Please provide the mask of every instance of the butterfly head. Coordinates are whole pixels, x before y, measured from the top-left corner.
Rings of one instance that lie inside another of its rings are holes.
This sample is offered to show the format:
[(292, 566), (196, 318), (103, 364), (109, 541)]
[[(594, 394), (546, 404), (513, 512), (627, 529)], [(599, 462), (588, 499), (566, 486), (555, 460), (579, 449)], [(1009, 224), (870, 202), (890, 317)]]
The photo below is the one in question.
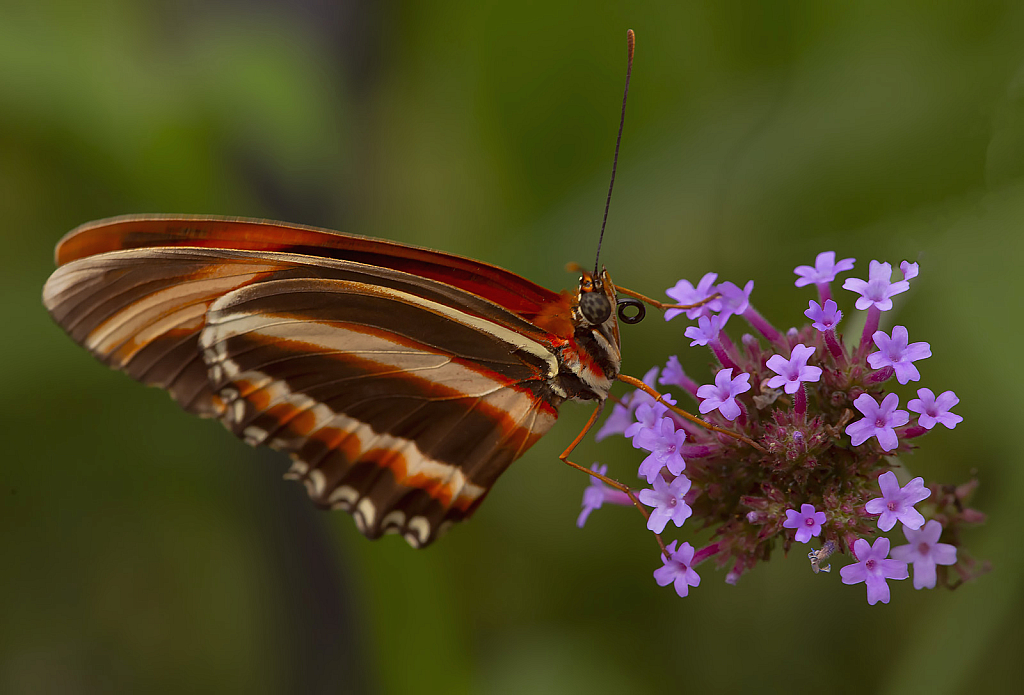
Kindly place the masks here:
[(586, 271), (582, 271), (577, 294), (577, 302), (580, 316), (591, 325), (600, 325), (605, 323), (612, 315), (615, 299), (614, 286), (611, 282), (606, 269), (602, 269), (600, 275), (593, 275)]

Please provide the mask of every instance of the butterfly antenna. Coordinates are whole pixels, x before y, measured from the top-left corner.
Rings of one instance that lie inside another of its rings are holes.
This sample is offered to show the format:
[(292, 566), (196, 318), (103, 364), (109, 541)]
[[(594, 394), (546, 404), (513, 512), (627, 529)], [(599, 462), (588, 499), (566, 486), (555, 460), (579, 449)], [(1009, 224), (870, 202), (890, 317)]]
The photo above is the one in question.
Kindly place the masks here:
[(599, 277), (599, 266), (600, 250), (607, 221), (618, 158), (624, 122), (627, 97), (635, 46), (635, 34), (630, 28), (627, 32), (627, 72), (619, 126), (612, 171), (601, 230), (596, 254), (594, 277)]

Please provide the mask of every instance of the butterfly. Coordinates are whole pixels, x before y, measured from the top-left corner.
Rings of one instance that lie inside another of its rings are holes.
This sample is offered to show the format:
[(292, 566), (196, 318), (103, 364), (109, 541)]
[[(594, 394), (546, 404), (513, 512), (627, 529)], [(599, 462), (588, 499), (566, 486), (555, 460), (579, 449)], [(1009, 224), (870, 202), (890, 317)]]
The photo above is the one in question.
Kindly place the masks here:
[(217, 419), (251, 445), (265, 444), (292, 456), (288, 477), (302, 481), (317, 506), (351, 512), (360, 531), (371, 538), (395, 531), (420, 548), (475, 511), (501, 473), (554, 425), (560, 405), (567, 400), (604, 402), (621, 368), (616, 289), (607, 271), (583, 272), (575, 294), (554, 292), (498, 267), (441, 252), (315, 228), (268, 221), (206, 217), (126, 216), (81, 225), (57, 244), (57, 268), (44, 286), (43, 301), (56, 323), (101, 361), (143, 383), (164, 388), (186, 411)]
[[(643, 303), (671, 307), (615, 286), (606, 270), (582, 271), (576, 293), (553, 292), (501, 268), (443, 252), (305, 226), (241, 218), (143, 215), (118, 217), (85, 224), (67, 234), (55, 248), (56, 270), (44, 286), (43, 301), (54, 320), (76, 341), (104, 363), (146, 384), (162, 387), (188, 412), (218, 420), (246, 442), (285, 451), (293, 461), (287, 477), (301, 481), (317, 506), (351, 512), (359, 531), (371, 538), (398, 532), (414, 547), (423, 547), (476, 510), (502, 472), (552, 427), (563, 401), (592, 401), (598, 404), (586, 427), (560, 458), (573, 467), (567, 456), (594, 422), (616, 378), (649, 390), (649, 386), (620, 374), (621, 356), (617, 316), (631, 324), (643, 318)], [(627, 95), (635, 39), (628, 31)], [(631, 494), (628, 488), (595, 472), (587, 472)]]

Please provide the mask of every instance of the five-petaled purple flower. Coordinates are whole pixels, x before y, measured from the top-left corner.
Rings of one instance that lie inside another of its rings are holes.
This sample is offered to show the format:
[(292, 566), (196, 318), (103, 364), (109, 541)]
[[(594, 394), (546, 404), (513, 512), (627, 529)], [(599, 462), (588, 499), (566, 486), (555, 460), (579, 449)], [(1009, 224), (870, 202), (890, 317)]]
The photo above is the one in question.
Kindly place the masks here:
[(809, 309), (803, 313), (813, 322), (812, 326), (821, 333), (829, 330), (833, 330), (841, 320), (843, 315), (834, 300), (828, 299), (823, 306), (812, 300), (809, 301)]
[(912, 506), (929, 497), (931, 492), (923, 483), (923, 477), (914, 478), (905, 486), (901, 488), (894, 472), (886, 471), (879, 476), (877, 481), (883, 497), (868, 500), (865, 505), (865, 511), (870, 514), (879, 514), (878, 527), (883, 532), (890, 531), (898, 520), (906, 527), (917, 531), (924, 523), (924, 517)]
[(700, 577), (690, 565), (694, 554), (694, 547), (686, 541), (677, 549), (675, 540), (666, 547), (671, 557), (662, 556), (663, 566), (654, 571), (654, 577), (659, 586), (666, 586), (672, 582), (677, 593), (680, 597), (687, 597), (689, 586), (698, 587), (700, 582)]
[(795, 287), (801, 287), (811, 284), (820, 284), (832, 282), (838, 273), (852, 270), (854, 266), (854, 258), (841, 259), (837, 264), (835, 260), (836, 253), (831, 250), (817, 254), (814, 267), (803, 265), (796, 267), (794, 271), (799, 277), (795, 282)]
[(952, 407), (959, 403), (959, 399), (953, 391), (946, 391), (936, 397), (930, 389), (921, 387), (918, 391), (918, 398), (910, 400), (907, 406), (909, 410), (919, 414), (918, 421), (919, 425), (930, 430), (937, 424), (942, 424), (951, 430), (964, 419), (959, 415), (949, 412)]
[[(714, 284), (717, 279), (717, 273), (706, 273), (695, 288), (689, 281), (683, 279), (678, 281), (676, 285), (666, 290), (666, 294), (678, 303), (685, 305), (698, 304), (717, 292)], [(672, 308), (665, 311), (664, 317), (667, 321), (685, 312), (690, 321), (696, 319), (700, 316), (705, 316), (722, 309), (719, 300), (715, 299), (699, 307), (687, 310)]]
[(662, 476), (657, 476), (653, 482), (653, 489), (645, 489), (640, 491), (638, 496), (640, 501), (644, 504), (655, 508), (648, 518), (647, 528), (655, 533), (661, 534), (670, 519), (677, 527), (681, 527), (692, 512), (691, 508), (684, 502), (684, 497), (691, 487), (691, 482), (685, 476), (679, 475), (671, 483), (667, 483)]
[(736, 402), (735, 397), (750, 390), (749, 374), (741, 373), (732, 379), (733, 368), (720, 369), (716, 376), (714, 385), (703, 385), (698, 388), (697, 395), (702, 401), (699, 406), (699, 410), (703, 415), (718, 409), (724, 418), (731, 421), (736, 419), (741, 413), (740, 407)]
[(931, 356), (930, 344), (923, 342), (917, 342), (909, 345), (909, 337), (907, 329), (903, 326), (893, 326), (891, 337), (881, 330), (873, 332), (873, 341), (880, 351), (870, 354), (867, 358), (869, 365), (874, 369), (880, 369), (884, 367), (893, 367), (898, 382), (902, 384), (920, 380), (920, 374), (913, 362)]
[(790, 360), (776, 354), (769, 358), (766, 363), (767, 367), (779, 375), (767, 380), (767, 385), (771, 388), (777, 388), (784, 387), (785, 393), (794, 394), (800, 386), (801, 382), (815, 382), (819, 380), (822, 373), (822, 368), (807, 365), (807, 359), (816, 352), (813, 347), (806, 347), (802, 344), (798, 344), (793, 347)]
[(905, 425), (909, 420), (909, 412), (897, 409), (900, 397), (894, 393), (887, 394), (880, 405), (871, 395), (865, 393), (858, 396), (853, 405), (863, 414), (864, 418), (847, 426), (845, 431), (851, 438), (853, 446), (859, 446), (873, 436), (877, 438), (879, 444), (883, 450), (890, 451), (898, 447), (898, 440), (894, 428)]
[(660, 476), (663, 467), (667, 467), (670, 473), (679, 476), (685, 468), (685, 462), (679, 451), (685, 440), (686, 434), (683, 429), (676, 429), (674, 421), (669, 417), (664, 417), (654, 428), (641, 430), (634, 439), (634, 446), (651, 452), (640, 465), (638, 474), (646, 479), (649, 484), (653, 484), (654, 480)]
[(717, 290), (721, 296), (720, 303), (721, 301), (720, 315), (723, 327), (728, 317), (732, 315), (741, 315), (749, 308), (749, 298), (754, 286), (753, 280), (749, 280), (743, 288), (741, 288), (729, 281), (718, 284)]
[(881, 311), (890, 311), (893, 305), (890, 297), (909, 290), (909, 280), (903, 280), (891, 283), (892, 267), (888, 262), (883, 263), (873, 260), (869, 264), (869, 280), (865, 281), (857, 278), (849, 278), (844, 281), (843, 288), (857, 293), (861, 295), (856, 301), (855, 305), (858, 310), (865, 310), (873, 306)]
[(697, 326), (690, 326), (685, 329), (684, 335), (692, 340), (690, 346), (704, 346), (716, 340), (725, 323), (725, 320), (719, 315), (714, 315), (710, 316), (700, 316), (697, 321)]
[(813, 504), (803, 503), (799, 512), (792, 509), (785, 510), (787, 518), (783, 523), (784, 528), (796, 529), (795, 540), (801, 543), (807, 543), (811, 538), (819, 535), (821, 531), (821, 526), (826, 520), (826, 514), (822, 512), (816, 512)]
[[(617, 504), (631, 505), (632, 503), (627, 494), (619, 490), (612, 488), (596, 477), (590, 477), (590, 484), (584, 491), (582, 504), (583, 508), (578, 517), (577, 524), (579, 528), (583, 527), (589, 515), (592, 511), (600, 508), (605, 501)], [(604, 476), (607, 471), (607, 465), (600, 465), (595, 462), (590, 468), (594, 471)]]
[(845, 566), (840, 571), (842, 582), (846, 584), (866, 583), (868, 604), (873, 605), (880, 601), (887, 604), (890, 598), (890, 593), (886, 579), (902, 580), (908, 578), (909, 574), (907, 564), (896, 559), (887, 559), (890, 543), (887, 538), (879, 537), (871, 546), (865, 539), (859, 538), (854, 542), (853, 551), (858, 559), (857, 563)]
[[(652, 399), (639, 405), (634, 414), (636, 421), (626, 427), (622, 435), (632, 440), (634, 448), (645, 448), (638, 442), (637, 437), (641, 432), (655, 429), (668, 412), (668, 407), (662, 403)], [(676, 403), (671, 397), (665, 395), (664, 400), (668, 403)]]
[(938, 542), (943, 527), (937, 520), (930, 520), (919, 530), (908, 529), (905, 525), (903, 530), (909, 544), (892, 548), (892, 557), (897, 560), (913, 564), (914, 572), (913, 584), (915, 589), (934, 588), (937, 580), (936, 565), (952, 565), (956, 563), (956, 548), (952, 545)]

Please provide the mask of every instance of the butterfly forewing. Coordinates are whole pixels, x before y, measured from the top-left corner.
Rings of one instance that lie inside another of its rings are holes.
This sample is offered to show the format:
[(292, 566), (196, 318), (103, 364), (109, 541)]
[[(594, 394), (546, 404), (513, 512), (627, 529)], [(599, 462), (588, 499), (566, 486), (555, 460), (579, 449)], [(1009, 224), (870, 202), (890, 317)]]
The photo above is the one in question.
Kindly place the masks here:
[(556, 306), (562, 319), (558, 333), (571, 332), (572, 326), (568, 319), (568, 306), (562, 296), (501, 268), (459, 256), (388, 241), (340, 233), (331, 230), (264, 220), (178, 216), (125, 216), (84, 224), (66, 235), (57, 246), (55, 257), (58, 267), (74, 260), (118, 250), (164, 247), (196, 247), (296, 254), (324, 259), (345, 260), (404, 272), (417, 277), (433, 279), (464, 290), (496, 304), (529, 320), (553, 315), (552, 308)]
[(279, 263), (256, 257), (235, 257), (226, 262), (221, 253), (182, 249), (154, 249), (111, 253), (82, 259), (59, 268), (44, 287), (44, 302), (56, 321), (76, 340), (107, 365), (122, 370), (143, 383), (164, 387), (187, 410), (206, 416), (218, 416), (222, 410), (209, 387), (206, 368), (197, 349), (198, 333), (205, 323), (205, 313), (214, 300), (236, 288), (287, 272)]

